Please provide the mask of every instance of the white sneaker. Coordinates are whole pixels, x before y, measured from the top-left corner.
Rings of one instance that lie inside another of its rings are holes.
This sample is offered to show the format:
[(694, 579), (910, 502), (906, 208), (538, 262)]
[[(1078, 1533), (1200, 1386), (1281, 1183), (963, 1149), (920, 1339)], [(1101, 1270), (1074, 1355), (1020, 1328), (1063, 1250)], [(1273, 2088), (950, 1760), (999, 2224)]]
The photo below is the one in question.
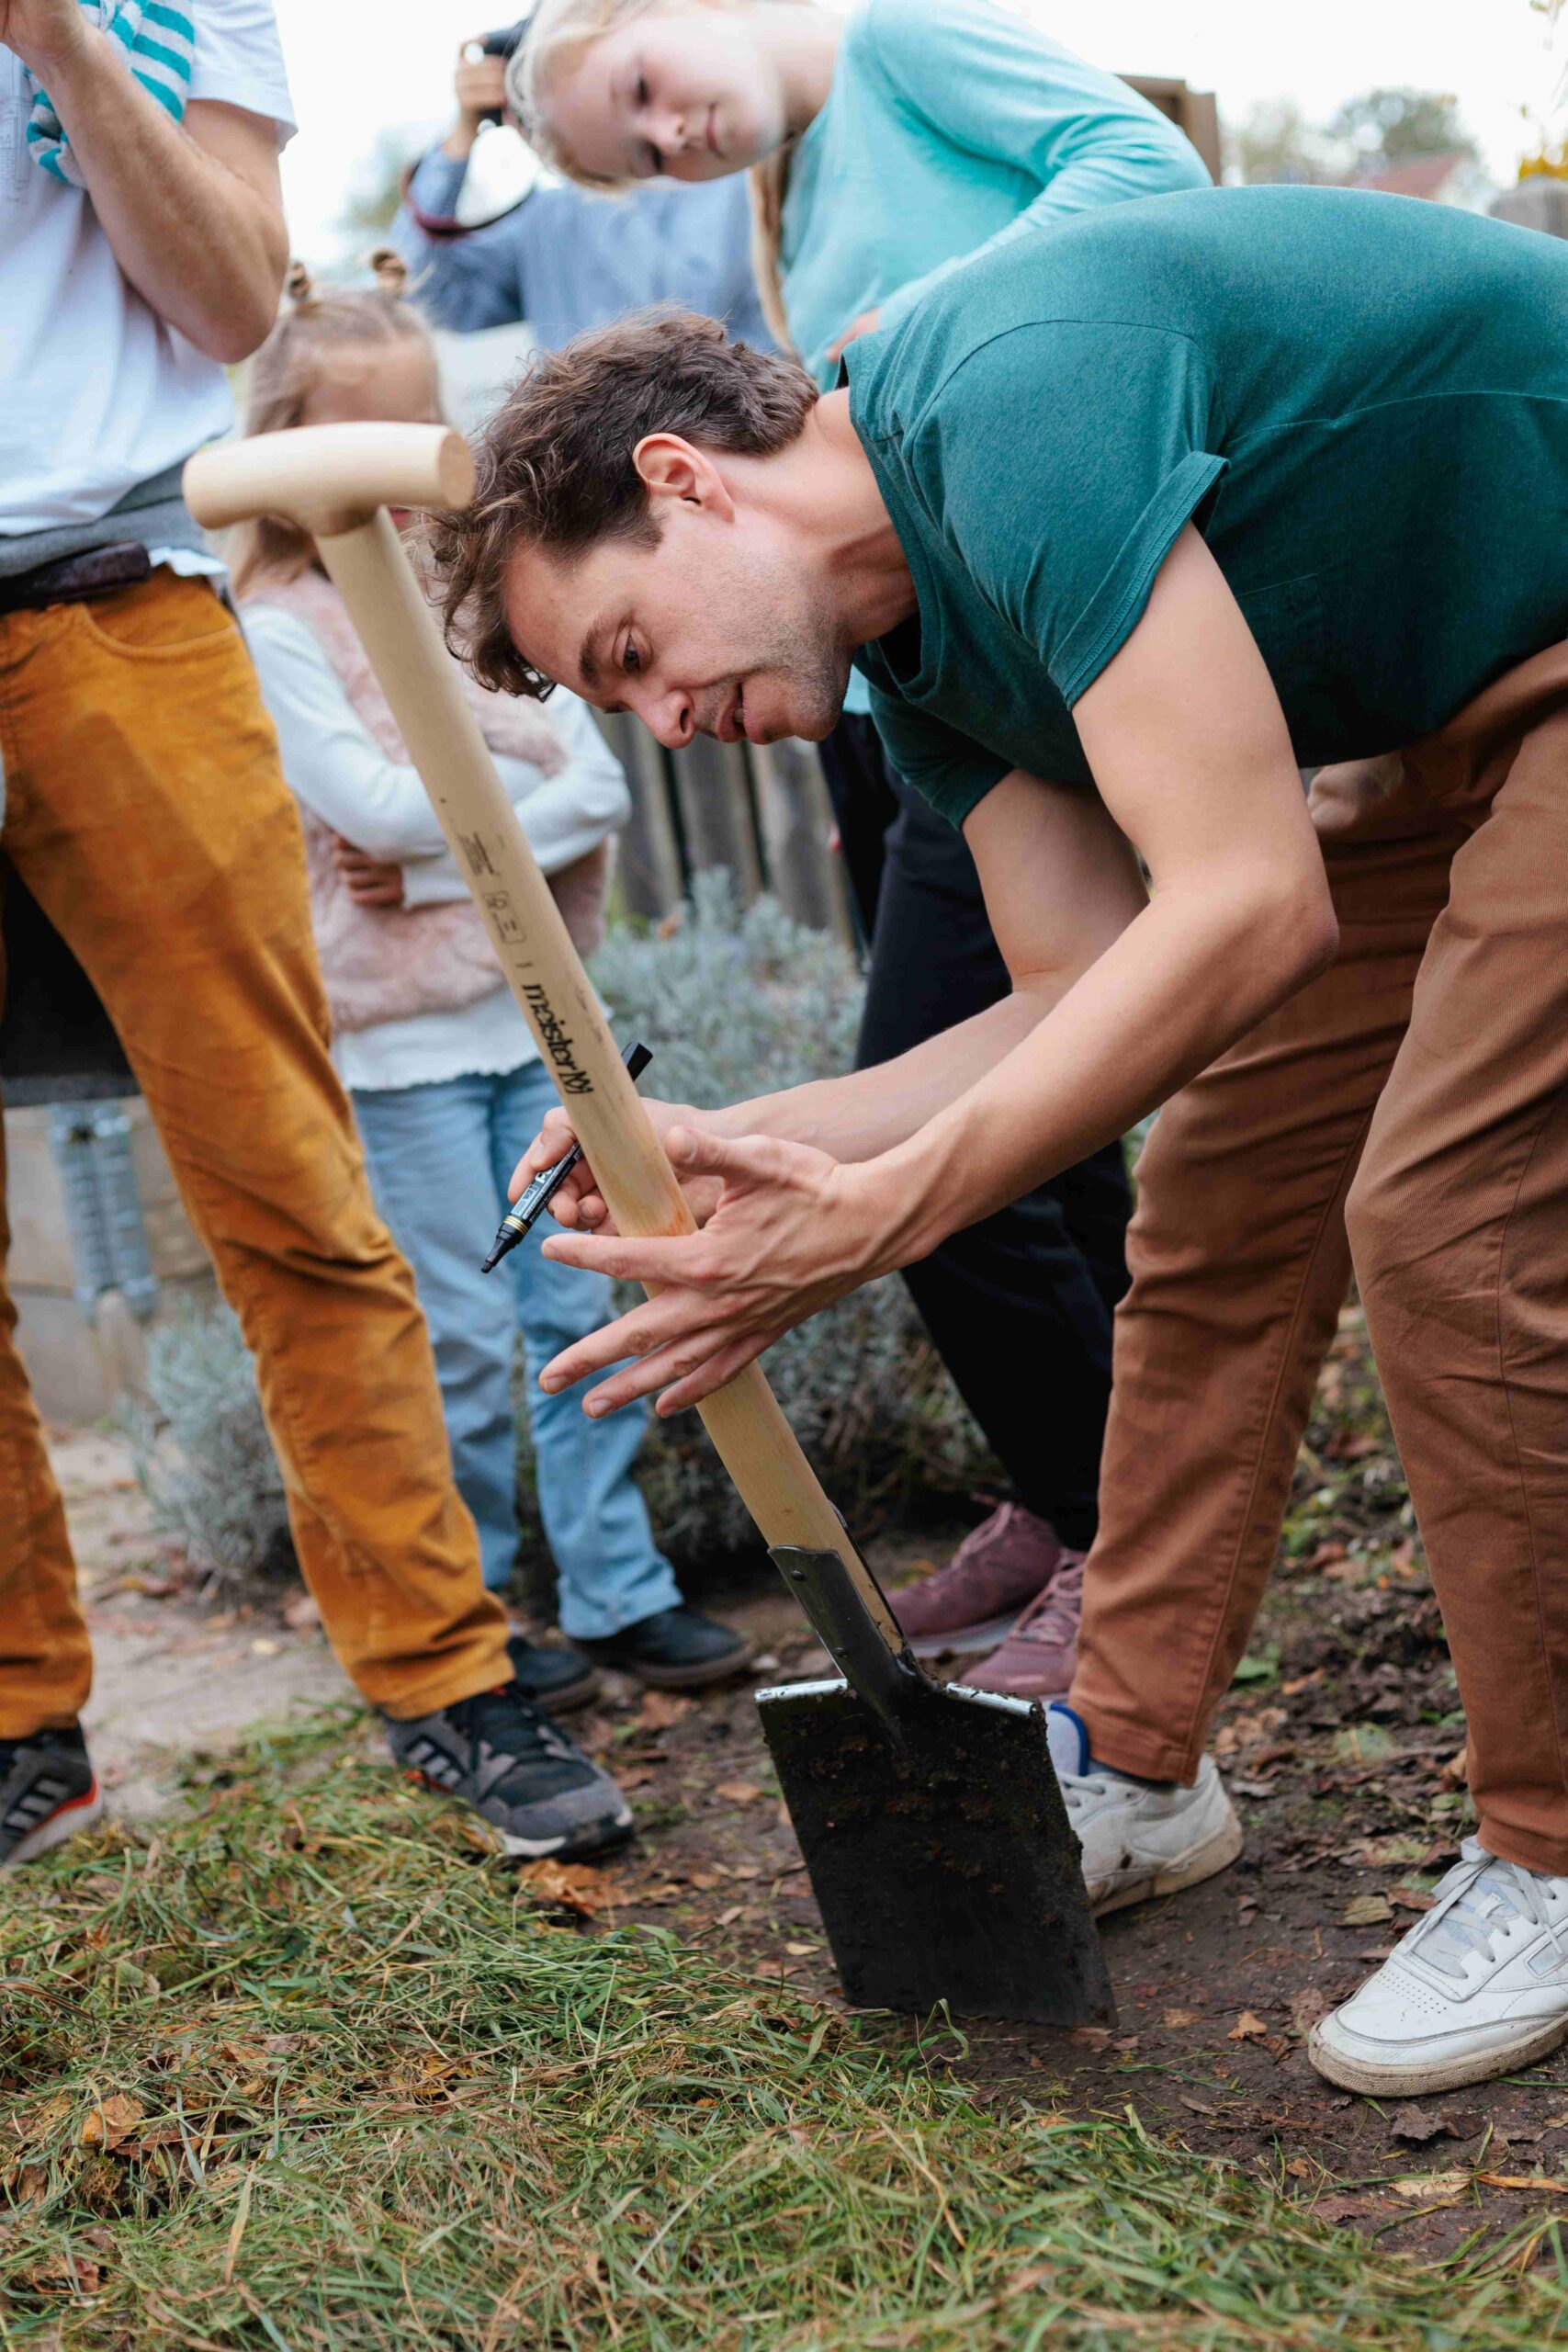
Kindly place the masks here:
[(1545, 2055), (1568, 2036), (1568, 1881), (1498, 1860), (1469, 1838), (1457, 1863), (1438, 1885), (1434, 1904), (1366, 1984), (1312, 2030), (1307, 2055), (1319, 2073), (1346, 2090), (1405, 2098), (1454, 2089), (1506, 2073)]
[(1242, 1828), (1212, 1758), (1203, 1757), (1194, 1786), (1152, 1785), (1090, 1763), (1087, 1728), (1071, 1708), (1055, 1702), (1046, 1711), (1050, 1750), (1072, 1826), (1081, 1841), (1084, 1877), (1093, 1910), (1104, 1914), (1148, 1898), (1173, 1894), (1217, 1872), (1235, 1860), (1244, 1843)]

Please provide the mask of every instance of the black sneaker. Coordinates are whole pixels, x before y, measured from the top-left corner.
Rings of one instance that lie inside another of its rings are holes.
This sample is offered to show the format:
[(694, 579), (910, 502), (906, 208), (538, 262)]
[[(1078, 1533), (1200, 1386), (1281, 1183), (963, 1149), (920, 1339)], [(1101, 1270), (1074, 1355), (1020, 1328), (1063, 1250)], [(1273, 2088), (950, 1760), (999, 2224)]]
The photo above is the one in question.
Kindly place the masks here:
[(632, 1832), (631, 1810), (615, 1782), (597, 1769), (513, 1682), (412, 1721), (386, 1720), (391, 1753), (411, 1777), (470, 1806), (491, 1826), (495, 1849), (520, 1859), (582, 1856), (621, 1842)]
[(581, 1639), (578, 1645), (598, 1663), (628, 1673), (652, 1687), (676, 1689), (701, 1687), (725, 1679), (750, 1664), (754, 1648), (749, 1638), (685, 1604), (653, 1614), (604, 1639)]
[(20, 1741), (0, 1741), (0, 1871), (36, 1858), (101, 1818), (102, 1799), (79, 1725), (62, 1730), (46, 1730)]
[(521, 1634), (513, 1634), (508, 1641), (508, 1653), (516, 1679), (525, 1696), (553, 1714), (573, 1711), (586, 1705), (599, 1691), (602, 1680), (594, 1667), (573, 1647), (536, 1645)]

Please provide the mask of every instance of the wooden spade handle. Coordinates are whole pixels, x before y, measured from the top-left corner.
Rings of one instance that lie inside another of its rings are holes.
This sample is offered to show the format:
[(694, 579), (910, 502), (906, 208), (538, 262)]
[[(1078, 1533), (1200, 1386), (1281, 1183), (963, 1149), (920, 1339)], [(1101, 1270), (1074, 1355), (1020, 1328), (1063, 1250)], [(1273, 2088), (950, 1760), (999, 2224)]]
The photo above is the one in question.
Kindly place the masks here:
[[(389, 515), (380, 509), (365, 524), (317, 538), (318, 550), (358, 630), (452, 851), (479, 906), (508, 982), (535, 1035), (617, 1225), (628, 1236), (671, 1236), (695, 1230), (688, 1204), (622, 1060), (589, 980), (507, 795)], [(757, 1363), (697, 1408), (713, 1442), (767, 1545), (837, 1552), (891, 1649), (902, 1648), (902, 1634), (815, 1476)]]

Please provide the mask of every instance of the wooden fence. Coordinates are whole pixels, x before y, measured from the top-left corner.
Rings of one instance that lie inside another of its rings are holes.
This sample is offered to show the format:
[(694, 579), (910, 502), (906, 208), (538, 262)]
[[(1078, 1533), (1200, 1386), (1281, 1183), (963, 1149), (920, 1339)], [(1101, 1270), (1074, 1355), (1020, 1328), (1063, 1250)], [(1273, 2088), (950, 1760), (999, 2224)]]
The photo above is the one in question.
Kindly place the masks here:
[(601, 722), (626, 772), (633, 797), (633, 818), (620, 839), (617, 862), (618, 893), (626, 910), (659, 921), (675, 909), (694, 873), (717, 865), (729, 869), (745, 901), (769, 890), (796, 920), (813, 928), (831, 930), (852, 946), (854, 937), (840, 861), (831, 846), (833, 820), (825, 784), (814, 747), (794, 739), (763, 747), (699, 739), (681, 752), (666, 752), (637, 720), (618, 716)]

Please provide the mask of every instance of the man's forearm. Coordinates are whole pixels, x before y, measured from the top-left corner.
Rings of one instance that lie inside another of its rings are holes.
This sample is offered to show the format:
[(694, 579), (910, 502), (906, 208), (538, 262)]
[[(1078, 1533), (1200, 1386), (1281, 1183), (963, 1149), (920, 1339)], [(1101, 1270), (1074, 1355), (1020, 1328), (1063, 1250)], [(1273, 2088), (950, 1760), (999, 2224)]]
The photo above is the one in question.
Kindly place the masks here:
[(707, 1123), (731, 1135), (764, 1134), (816, 1146), (843, 1162), (865, 1160), (895, 1148), (964, 1093), (1027, 1036), (1049, 1011), (1055, 995), (1019, 991), (886, 1064), (729, 1106)]
[[(36, 68), (61, 118), (79, 171), (124, 277), (154, 311), (210, 357), (231, 363), (250, 355), (271, 328), (287, 259), (287, 232), (278, 204), (200, 146), (135, 82), (113, 40), (84, 22), (80, 39)], [(207, 111), (230, 117), (226, 107)]]

